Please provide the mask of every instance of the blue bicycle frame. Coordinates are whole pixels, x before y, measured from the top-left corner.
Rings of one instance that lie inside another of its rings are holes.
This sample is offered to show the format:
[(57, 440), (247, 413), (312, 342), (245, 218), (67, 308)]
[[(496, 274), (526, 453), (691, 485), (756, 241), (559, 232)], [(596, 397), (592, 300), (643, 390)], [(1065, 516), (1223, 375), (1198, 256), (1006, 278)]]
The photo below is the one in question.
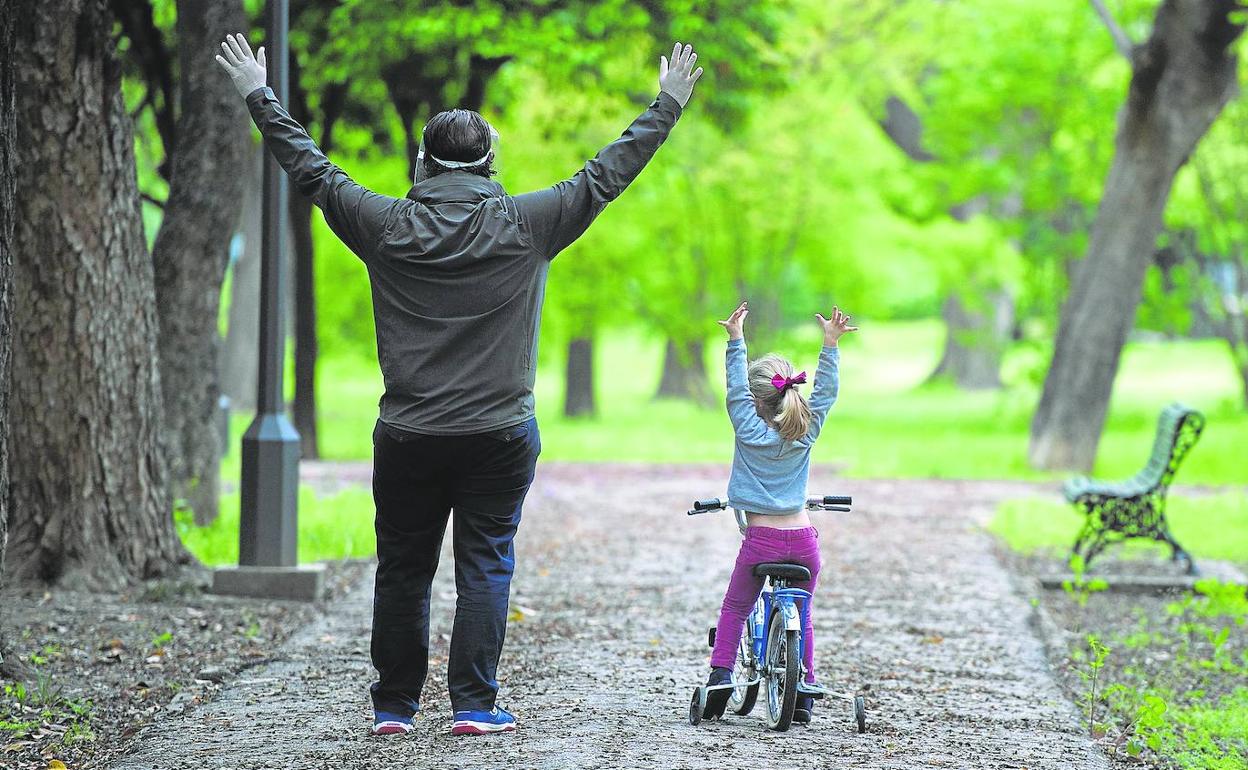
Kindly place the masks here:
[(768, 622), (774, 609), (780, 612), (786, 630), (799, 630), (799, 648), (793, 652), (801, 661), (804, 647), (809, 643), (804, 630), (804, 622), (808, 616), (811, 593), (805, 590), (791, 587), (773, 588), (768, 584), (761, 593), (755, 607), (748, 620), (751, 634), (751, 643), (755, 659), (761, 663), (766, 660)]

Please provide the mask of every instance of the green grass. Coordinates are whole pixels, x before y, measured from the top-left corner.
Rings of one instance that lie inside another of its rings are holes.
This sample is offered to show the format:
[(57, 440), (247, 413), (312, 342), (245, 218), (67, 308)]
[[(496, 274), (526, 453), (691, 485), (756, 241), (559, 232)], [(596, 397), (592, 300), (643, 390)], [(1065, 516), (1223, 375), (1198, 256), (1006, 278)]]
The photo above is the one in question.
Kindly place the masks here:
[[(1167, 516), (1176, 539), (1196, 557), (1248, 562), (1248, 497), (1238, 491), (1197, 497), (1171, 496), (1167, 506)], [(1042, 551), (1064, 552), (1069, 549), (1085, 518), (1071, 506), (1049, 498), (1022, 498), (1007, 501), (1000, 505), (988, 529), (996, 534), (1013, 550), (1023, 553)], [(1168, 547), (1145, 541), (1129, 541), (1123, 547), (1136, 554), (1154, 550), (1168, 556)]]
[[(331, 495), (320, 495), (307, 485), (300, 485), (298, 508), (298, 558), (301, 563), (370, 556), (375, 553), (375, 535), (373, 527), (374, 508), (370, 490), (364, 487), (348, 488)], [(179, 531), (186, 546), (201, 562), (211, 566), (238, 563), (240, 505), (237, 491), (222, 495), (219, 516), (210, 526), (198, 527), (184, 521), (179, 522)]]
[[(1043, 353), (1023, 346), (1009, 352), (1003, 370), (1008, 387), (998, 392), (964, 392), (945, 384), (923, 384), (939, 356), (944, 331), (937, 321), (870, 323), (843, 344), (840, 398), (814, 451), (814, 461), (839, 465), (847, 475), (858, 477), (935, 478), (1053, 478), (1028, 468), (1026, 457), (1029, 422), (1039, 397), (1033, 374), (1048, 364)], [(636, 332), (618, 331), (603, 335), (597, 350), (597, 396), (600, 413), (593, 419), (562, 417), (562, 350), (551, 344), (543, 349), (536, 389), (545, 460), (660, 462), (706, 461), (729, 462), (732, 451), (731, 430), (722, 407), (700, 408), (690, 403), (652, 400), (660, 374), (662, 341)], [(1237, 377), (1223, 347), (1217, 341), (1134, 343), (1126, 348), (1095, 472), (1106, 477), (1130, 476), (1147, 461), (1158, 411), (1177, 399), (1206, 411), (1210, 423), (1179, 474), (1179, 483), (1245, 483), (1248, 475), (1241, 457), (1248, 439), (1248, 413), (1241, 407)], [(327, 459), (368, 459), (371, 455), (371, 431), (382, 386), (374, 361), (323, 359), (318, 374), (322, 452)], [(779, 350), (813, 373), (819, 343), (812, 336)], [(707, 347), (707, 369), (718, 399), (722, 393), (722, 341), (716, 336)]]

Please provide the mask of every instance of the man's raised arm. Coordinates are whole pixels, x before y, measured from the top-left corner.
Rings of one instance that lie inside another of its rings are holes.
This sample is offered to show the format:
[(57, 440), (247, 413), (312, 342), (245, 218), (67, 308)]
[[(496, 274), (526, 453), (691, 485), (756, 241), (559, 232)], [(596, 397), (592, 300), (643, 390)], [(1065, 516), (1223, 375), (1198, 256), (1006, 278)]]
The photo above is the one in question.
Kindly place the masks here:
[(692, 69), (698, 58), (691, 45), (675, 44), (670, 65), (666, 56), (660, 57), (660, 94), (644, 113), (637, 118), (620, 137), (602, 150), (571, 178), (546, 189), (521, 195), (515, 199), (523, 221), (531, 230), (536, 244), (551, 259), (578, 238), (609, 203), (619, 196), (651, 159), (680, 116), (692, 93), (694, 85), (703, 72), (703, 68)]
[(229, 35), (216, 59), (230, 77), (239, 94), (244, 97), (253, 119), (264, 138), (265, 145), (288, 175), (299, 192), (308, 197), (323, 211), (328, 224), (350, 249), (366, 261), (372, 257), (390, 216), (402, 200), (371, 192), (351, 179), (343, 170), (328, 159), (299, 123), (290, 116), (267, 85), (266, 55), (263, 46), (255, 56), (245, 39), (240, 35)]

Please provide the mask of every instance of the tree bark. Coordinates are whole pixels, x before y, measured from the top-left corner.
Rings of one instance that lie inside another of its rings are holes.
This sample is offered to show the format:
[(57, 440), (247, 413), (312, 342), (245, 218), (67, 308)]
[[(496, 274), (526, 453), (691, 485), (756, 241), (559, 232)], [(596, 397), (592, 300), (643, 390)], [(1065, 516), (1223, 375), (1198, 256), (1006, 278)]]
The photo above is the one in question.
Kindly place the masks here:
[(219, 466), (223, 437), (219, 435), (219, 308), (230, 240), (238, 219), (238, 203), (242, 196), (248, 136), (245, 111), (228, 78), (223, 77), (212, 55), (227, 32), (245, 29), (248, 22), (240, 0), (178, 0), (177, 27), (180, 66), (178, 144), (172, 159), (170, 189), (161, 226), (153, 245), (158, 316), (160, 327), (159, 346), (170, 476), (175, 497), (187, 500), (199, 525), (210, 523), (218, 514)]
[(592, 337), (575, 337), (568, 342), (564, 411), (565, 417), (591, 416), (596, 413), (594, 388), (593, 341)]
[[(12, 279), (15, 197), (15, 153), (16, 149), (15, 94), (13, 71), (15, 10), (12, 0), (0, 0), (0, 589), (3, 584), (9, 513), (8, 437), (11, 345)], [(0, 627), (0, 665), (3, 664), (5, 644)]]
[(701, 405), (710, 405), (713, 401), (711, 394), (704, 361), (704, 344), (701, 340), (678, 343), (669, 339), (665, 347), (664, 360), (660, 383), (655, 397), (691, 400)]
[(111, 39), (114, 22), (105, 0), (20, 0), (17, 4), (22, 57), (17, 60), (18, 190), (15, 236), (13, 370), (11, 401), (11, 510), (9, 558), (10, 576), (82, 588), (114, 588), (138, 579), (158, 576), (189, 560), (174, 530), (164, 453), (159, 428), (164, 415), (159, 372), (153, 262), (145, 246), (133, 150), (132, 128), (121, 93), (121, 71)]
[(1134, 321), (1145, 272), (1155, 248), (1173, 178), (1236, 89), (1237, 58), (1228, 50), (1243, 28), (1228, 17), (1238, 4), (1230, 0), (1165, 0), (1158, 9), (1151, 38), (1132, 52), (1133, 73), (1125, 107), (1120, 114), (1114, 156), (1084, 262), (1077, 270), (1071, 293), (1062, 312), (1053, 359), (1032, 425), (1029, 456), (1033, 467), (1089, 471), (1093, 464), (1123, 346)]
[(956, 294), (948, 296), (942, 307), (942, 317), (945, 322), (947, 332), (942, 358), (929, 379), (949, 378), (962, 389), (996, 389), (1001, 387), (1000, 369), (1005, 350), (1008, 345), (1013, 321), (1013, 304), (1007, 292), (994, 291), (987, 298), (987, 307), (980, 309), (969, 309)]

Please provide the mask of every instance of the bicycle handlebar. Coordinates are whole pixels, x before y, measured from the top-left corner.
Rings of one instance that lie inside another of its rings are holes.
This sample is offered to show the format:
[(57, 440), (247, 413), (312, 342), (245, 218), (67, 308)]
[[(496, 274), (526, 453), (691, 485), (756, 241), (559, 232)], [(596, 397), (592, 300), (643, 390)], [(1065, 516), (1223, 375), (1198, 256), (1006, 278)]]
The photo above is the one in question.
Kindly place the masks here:
[[(806, 508), (810, 510), (825, 510), (841, 512), (850, 512), (852, 503), (852, 497), (844, 495), (810, 496), (806, 502)], [(716, 498), (702, 500), (695, 500), (691, 509), (686, 512), (689, 516), (725, 509), (732, 505), (731, 500)]]
[(693, 504), (693, 508), (687, 511), (687, 515), (694, 515), (718, 510), (722, 510), (728, 507), (728, 501), (717, 498), (706, 500), (696, 500)]

